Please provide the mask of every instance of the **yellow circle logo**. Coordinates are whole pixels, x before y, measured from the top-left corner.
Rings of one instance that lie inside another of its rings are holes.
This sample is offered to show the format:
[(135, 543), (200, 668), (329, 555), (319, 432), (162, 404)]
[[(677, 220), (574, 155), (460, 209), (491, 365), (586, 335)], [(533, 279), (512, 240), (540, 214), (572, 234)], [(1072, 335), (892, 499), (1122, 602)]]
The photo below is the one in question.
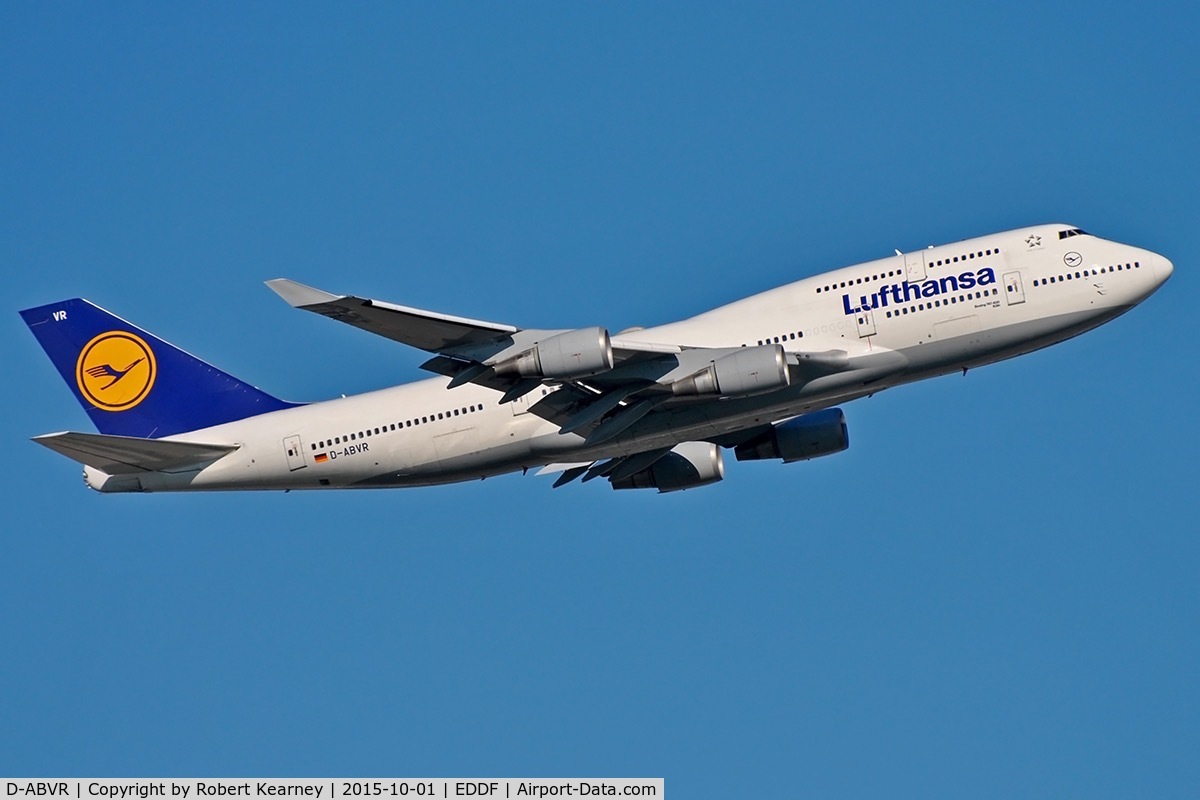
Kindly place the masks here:
[(145, 341), (132, 333), (113, 331), (94, 337), (81, 351), (76, 366), (77, 384), (84, 397), (96, 407), (109, 411), (122, 411), (135, 407), (148, 395), (156, 376), (156, 361), (153, 353)]

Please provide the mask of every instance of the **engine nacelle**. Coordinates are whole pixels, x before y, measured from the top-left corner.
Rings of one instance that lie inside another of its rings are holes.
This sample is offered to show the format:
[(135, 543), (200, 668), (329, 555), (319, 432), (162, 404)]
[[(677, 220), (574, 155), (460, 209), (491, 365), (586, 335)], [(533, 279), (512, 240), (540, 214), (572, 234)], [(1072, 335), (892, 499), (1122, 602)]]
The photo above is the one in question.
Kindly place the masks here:
[(736, 446), (735, 457), (740, 461), (781, 458), (786, 463), (811, 459), (840, 452), (849, 448), (848, 432), (843, 411), (837, 407), (804, 415), (774, 426), (768, 434)]
[(704, 486), (722, 480), (724, 476), (723, 457), (720, 448), (712, 444), (701, 442), (685, 442), (677, 446), (650, 467), (623, 479), (612, 481), (613, 489), (656, 488), (663, 493)]
[(670, 384), (674, 395), (717, 395), (729, 397), (737, 397), (761, 394), (789, 386), (790, 376), (783, 348), (777, 344), (742, 349), (718, 359), (701, 371)]
[(494, 365), (496, 373), (503, 376), (518, 376), (524, 378), (557, 378), (561, 379), (583, 377), (612, 369), (614, 363), (612, 347), (608, 331), (601, 327), (591, 327), (558, 334), (536, 344), (533, 348)]

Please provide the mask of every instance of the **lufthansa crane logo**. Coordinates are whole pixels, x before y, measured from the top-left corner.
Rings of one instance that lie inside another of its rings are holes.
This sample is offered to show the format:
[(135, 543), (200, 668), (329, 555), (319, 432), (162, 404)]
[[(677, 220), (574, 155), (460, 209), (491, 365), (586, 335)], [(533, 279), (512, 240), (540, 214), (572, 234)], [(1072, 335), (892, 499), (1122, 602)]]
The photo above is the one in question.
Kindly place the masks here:
[(86, 344), (79, 355), (76, 367), (77, 384), (83, 396), (96, 407), (108, 411), (123, 411), (133, 408), (143, 401), (150, 391), (156, 378), (156, 361), (152, 350), (144, 340), (130, 332), (112, 331), (98, 335)]

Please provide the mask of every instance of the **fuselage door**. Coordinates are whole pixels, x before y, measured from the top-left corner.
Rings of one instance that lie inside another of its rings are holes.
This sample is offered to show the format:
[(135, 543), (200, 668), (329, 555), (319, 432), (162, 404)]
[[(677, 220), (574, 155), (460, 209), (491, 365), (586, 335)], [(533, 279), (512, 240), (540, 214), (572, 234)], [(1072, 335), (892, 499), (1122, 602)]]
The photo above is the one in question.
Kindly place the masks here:
[(289, 470), (294, 471), (301, 469), (307, 466), (302, 449), (301, 440), (298, 434), (284, 438), (283, 444), (286, 455)]
[(1013, 305), (1020, 304), (1025, 302), (1021, 272), (1012, 272), (1004, 273), (1003, 278), (1003, 282), (1005, 289), (1005, 296), (1008, 305)]
[(924, 253), (922, 250), (914, 253), (908, 253), (904, 255), (906, 280), (909, 282), (923, 282), (926, 278), (926, 269)]
[(871, 308), (863, 308), (855, 313), (858, 332), (861, 339), (869, 336), (875, 335), (876, 331)]

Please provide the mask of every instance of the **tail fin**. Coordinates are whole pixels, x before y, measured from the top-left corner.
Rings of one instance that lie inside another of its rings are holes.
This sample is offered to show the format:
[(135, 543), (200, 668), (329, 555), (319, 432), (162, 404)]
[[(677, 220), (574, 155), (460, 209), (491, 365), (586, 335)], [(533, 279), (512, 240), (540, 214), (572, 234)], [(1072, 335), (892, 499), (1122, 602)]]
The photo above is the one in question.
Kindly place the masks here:
[(157, 438), (229, 422), (293, 406), (247, 384), (84, 300), (78, 298), (19, 312), (101, 434)]

